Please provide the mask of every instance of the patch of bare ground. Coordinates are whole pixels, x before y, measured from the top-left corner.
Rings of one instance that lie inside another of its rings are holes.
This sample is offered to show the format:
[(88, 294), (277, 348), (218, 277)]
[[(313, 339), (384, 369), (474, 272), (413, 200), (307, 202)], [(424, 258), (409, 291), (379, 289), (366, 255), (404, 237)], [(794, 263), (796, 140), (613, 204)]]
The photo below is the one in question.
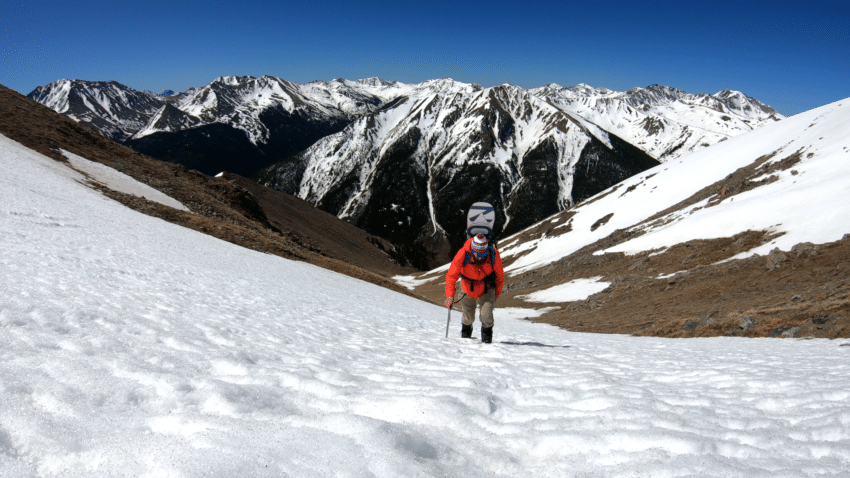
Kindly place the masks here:
[[(513, 279), (504, 300), (499, 301), (502, 306), (535, 307), (561, 305), (560, 309), (533, 320), (553, 324), (574, 331), (677, 337), (736, 336), (755, 337), (818, 337), (829, 338), (850, 337), (850, 237), (824, 245), (799, 244), (791, 252), (775, 250), (768, 255), (716, 263), (761, 243), (767, 236), (759, 231), (749, 231), (730, 238), (687, 242), (655, 254), (645, 253), (628, 257), (621, 253), (599, 256), (577, 253), (547, 267), (521, 275)], [(582, 301), (559, 304), (530, 304), (515, 297), (573, 279), (595, 276), (611, 284), (609, 288)]]
[(307, 204), (281, 199), (281, 193), (269, 194), (232, 178), (213, 178), (179, 165), (167, 163), (145, 156), (99, 135), (95, 132), (5, 87), (0, 84), (0, 133), (51, 158), (68, 164), (60, 149), (111, 167), (174, 198), (189, 208), (191, 212), (180, 211), (146, 199), (114, 191), (97, 184), (91, 184), (111, 198), (133, 209), (250, 249), (290, 259), (304, 261), (402, 293), (416, 297), (413, 293), (389, 280), (385, 275), (413, 271), (395, 263), (387, 250), (392, 251), (391, 245), (351, 226), (314, 208), (311, 215)]
[(387, 277), (419, 272), (407, 264), (398, 246), (384, 239), (370, 234), (330, 214), (320, 210), (304, 200), (258, 184), (246, 178), (230, 173), (224, 173), (223, 179), (247, 190), (254, 196), (273, 227), (282, 231), (293, 241), (305, 248)]

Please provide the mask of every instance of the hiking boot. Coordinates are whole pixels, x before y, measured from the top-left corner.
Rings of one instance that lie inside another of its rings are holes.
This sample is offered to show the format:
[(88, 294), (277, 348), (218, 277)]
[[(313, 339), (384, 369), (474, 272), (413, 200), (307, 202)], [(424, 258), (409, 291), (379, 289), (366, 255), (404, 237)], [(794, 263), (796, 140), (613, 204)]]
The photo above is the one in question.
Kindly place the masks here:
[(492, 341), (492, 336), (493, 328), (492, 326), (490, 327), (482, 327), (481, 332), (481, 339), (483, 343), (491, 343)]
[(472, 325), (468, 325), (464, 324), (462, 325), (461, 334), (461, 338), (471, 338), (473, 327)]

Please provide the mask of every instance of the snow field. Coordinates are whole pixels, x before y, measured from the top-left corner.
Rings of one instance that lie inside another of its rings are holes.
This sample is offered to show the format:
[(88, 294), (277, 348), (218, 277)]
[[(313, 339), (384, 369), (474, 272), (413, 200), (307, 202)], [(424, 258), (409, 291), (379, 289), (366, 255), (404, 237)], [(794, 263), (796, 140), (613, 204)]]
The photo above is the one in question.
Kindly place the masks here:
[(530, 302), (541, 302), (560, 303), (584, 300), (590, 296), (606, 289), (610, 286), (610, 282), (600, 282), (601, 276), (596, 277), (577, 279), (545, 289), (534, 292), (529, 294), (516, 296), (518, 298)]
[(173, 208), (188, 212), (190, 211), (182, 203), (147, 185), (139, 182), (128, 176), (110, 167), (86, 159), (65, 150), (61, 150), (62, 154), (75, 169), (89, 175), (92, 180), (107, 185), (112, 189), (119, 192), (145, 198)]
[(239, 476), (838, 476), (850, 467), (850, 371), (846, 366), (849, 349), (829, 340), (709, 339), (677, 340), (577, 334), (522, 320), (523, 311), (497, 309), (494, 344), (458, 339), (460, 315), (454, 311), (450, 339), (444, 339), (446, 310), (309, 265), (250, 251), (130, 210), (79, 184), (66, 167), (0, 136), (0, 458), (0, 475), (19, 476)]

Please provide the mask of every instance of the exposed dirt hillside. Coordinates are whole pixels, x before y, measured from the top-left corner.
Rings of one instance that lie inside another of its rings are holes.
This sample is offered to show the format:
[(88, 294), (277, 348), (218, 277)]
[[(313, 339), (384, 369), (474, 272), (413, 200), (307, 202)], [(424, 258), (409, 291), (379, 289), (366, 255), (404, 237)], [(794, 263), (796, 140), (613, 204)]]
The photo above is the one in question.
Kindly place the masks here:
[(412, 272), (412, 267), (399, 265), (405, 263), (404, 258), (400, 257), (397, 247), (388, 241), (368, 233), (330, 214), (320, 210), (302, 199), (260, 185), (244, 177), (225, 172), (223, 178), (250, 192), (256, 199), (272, 226), (282, 231), (292, 241), (312, 251), (317, 251), (327, 256), (388, 277)]
[(392, 245), (355, 228), (334, 217), (311, 208), (302, 201), (251, 184), (237, 176), (214, 178), (175, 164), (161, 162), (105, 138), (0, 84), (0, 133), (26, 146), (58, 161), (67, 162), (60, 149), (111, 167), (165, 193), (184, 204), (191, 212), (180, 211), (145, 199), (109, 190), (102, 185), (92, 184), (106, 195), (134, 209), (251, 249), (291, 259), (304, 261), (410, 295), (416, 295), (387, 279), (388, 275), (413, 272), (411, 268), (397, 265), (386, 251), (392, 252)]

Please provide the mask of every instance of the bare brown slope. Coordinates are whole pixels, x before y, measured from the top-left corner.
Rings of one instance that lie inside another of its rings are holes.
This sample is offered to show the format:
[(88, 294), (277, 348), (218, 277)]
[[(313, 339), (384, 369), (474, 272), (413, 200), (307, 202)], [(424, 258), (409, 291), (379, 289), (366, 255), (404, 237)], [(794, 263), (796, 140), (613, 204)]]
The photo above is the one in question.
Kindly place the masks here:
[[(171, 163), (165, 163), (143, 155), (101, 136), (89, 129), (5, 87), (0, 84), (0, 133), (26, 146), (58, 161), (67, 162), (60, 149), (109, 166), (178, 200), (192, 211), (187, 213), (145, 199), (116, 192), (95, 184), (103, 193), (136, 210), (213, 236), (247, 248), (291, 259), (304, 261), (403, 293), (413, 295), (406, 289), (397, 285), (382, 274), (413, 271), (396, 265), (372, 243), (368, 242), (368, 234), (355, 236), (344, 223), (327, 228), (351, 234), (351, 240), (338, 242), (333, 249), (323, 249), (324, 244), (301, 241), (298, 220), (280, 221), (281, 213), (274, 207), (277, 226), (272, 224), (255, 195), (235, 182), (224, 178), (213, 178)], [(331, 221), (323, 215), (312, 216), (302, 207), (298, 212), (305, 223)], [(339, 259), (366, 254), (371, 259), (358, 261), (365, 269)], [(275, 200), (263, 200), (267, 206)], [(376, 251), (365, 253), (370, 247)]]
[(850, 239), (822, 245), (803, 244), (790, 251), (775, 251), (766, 257), (759, 256), (717, 264), (743, 250), (746, 243), (762, 243), (763, 232), (747, 232), (730, 238), (686, 242), (651, 257), (649, 252), (634, 256), (626, 256), (621, 253), (596, 256), (587, 248), (542, 269), (514, 278), (503, 305), (530, 306), (515, 296), (584, 277), (603, 276), (601, 280), (612, 283), (609, 288), (582, 301), (560, 304), (561, 308), (534, 320), (561, 326), (569, 330), (673, 337), (726, 336), (768, 337), (850, 337)]
[(293, 241), (310, 250), (318, 251), (330, 257), (388, 277), (416, 272), (413, 268), (399, 265), (405, 261), (396, 252), (396, 247), (390, 242), (366, 232), (330, 214), (320, 210), (302, 199), (258, 184), (244, 177), (226, 172), (223, 177), (253, 194), (272, 226), (280, 230)]

